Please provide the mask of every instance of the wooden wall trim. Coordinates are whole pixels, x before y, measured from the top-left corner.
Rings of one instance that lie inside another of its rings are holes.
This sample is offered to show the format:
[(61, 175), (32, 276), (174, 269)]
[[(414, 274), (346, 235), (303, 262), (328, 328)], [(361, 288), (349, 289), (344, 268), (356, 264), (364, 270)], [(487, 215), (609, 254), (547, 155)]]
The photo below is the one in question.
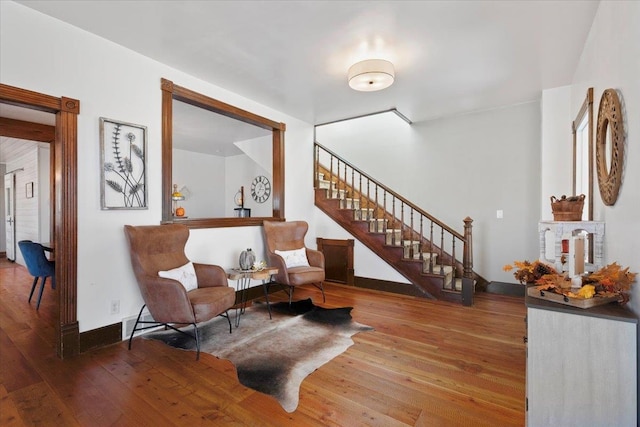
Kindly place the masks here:
[(54, 141), (55, 137), (55, 126), (51, 126), (37, 123), (0, 117), (0, 135), (13, 138), (50, 143)]
[(405, 295), (415, 296), (423, 298), (428, 298), (416, 288), (409, 284), (362, 277), (355, 276), (355, 287), (394, 293)]
[(79, 350), (81, 353), (96, 348), (102, 347), (123, 341), (122, 340), (122, 321), (114, 324), (109, 325), (88, 331), (83, 332), (79, 334)]
[(56, 97), (0, 83), (0, 102), (36, 110), (56, 113), (55, 137), (52, 146), (54, 171), (52, 208), (55, 219), (52, 223), (56, 253), (56, 281), (59, 291), (58, 307), (59, 317), (56, 326), (56, 348), (59, 358), (67, 358), (79, 353), (79, 326), (77, 320), (77, 116), (80, 111), (80, 101), (71, 98)]
[(63, 283), (59, 291), (59, 312), (61, 328), (61, 338), (57, 353), (62, 357), (69, 357), (79, 353), (79, 332), (77, 318), (77, 196), (77, 131), (77, 116), (76, 112), (59, 111), (56, 116), (55, 168), (55, 237), (56, 259), (56, 283)]

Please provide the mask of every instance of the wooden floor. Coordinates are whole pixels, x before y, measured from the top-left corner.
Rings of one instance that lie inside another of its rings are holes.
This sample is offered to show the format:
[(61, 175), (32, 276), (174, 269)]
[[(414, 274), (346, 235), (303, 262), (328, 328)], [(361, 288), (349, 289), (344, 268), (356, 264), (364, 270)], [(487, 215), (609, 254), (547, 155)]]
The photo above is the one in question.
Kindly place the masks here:
[[(27, 300), (32, 279), (26, 270), (3, 259), (0, 263), (0, 425), (5, 426), (220, 426), (225, 425), (248, 426), (524, 426), (525, 374), (525, 347), (523, 343), (525, 307), (522, 298), (482, 294), (477, 296), (474, 306), (470, 307), (336, 285), (326, 284), (327, 306), (353, 306), (354, 320), (374, 327), (375, 331), (355, 334), (353, 346), (306, 378), (301, 386), (299, 409), (288, 415), (274, 399), (240, 385), (232, 363), (204, 353), (197, 362), (194, 353), (177, 350), (156, 341), (135, 339), (132, 350), (128, 351), (124, 342), (86, 353), (64, 361), (56, 358), (54, 348), (54, 292), (47, 286), (39, 312)], [(296, 291), (295, 298), (313, 297), (316, 303), (323, 301), (318, 291), (313, 288)]]

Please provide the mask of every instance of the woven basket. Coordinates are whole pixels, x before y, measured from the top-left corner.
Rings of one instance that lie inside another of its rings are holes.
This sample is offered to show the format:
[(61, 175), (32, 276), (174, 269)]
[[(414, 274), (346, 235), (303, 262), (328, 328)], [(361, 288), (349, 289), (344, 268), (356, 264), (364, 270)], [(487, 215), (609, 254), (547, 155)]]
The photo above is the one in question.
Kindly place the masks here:
[(581, 221), (582, 217), (582, 212), (584, 204), (585, 195), (583, 194), (579, 196), (573, 196), (568, 198), (563, 195), (559, 200), (555, 196), (551, 196), (551, 204), (554, 221)]

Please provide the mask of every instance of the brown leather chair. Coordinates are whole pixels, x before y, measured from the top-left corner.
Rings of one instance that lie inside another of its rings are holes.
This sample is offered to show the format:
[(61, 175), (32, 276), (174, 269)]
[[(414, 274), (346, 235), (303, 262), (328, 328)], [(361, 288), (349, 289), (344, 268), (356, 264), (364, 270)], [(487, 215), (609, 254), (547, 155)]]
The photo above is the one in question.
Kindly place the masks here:
[[(198, 324), (220, 315), (228, 319), (231, 334), (231, 323), (227, 312), (235, 303), (235, 290), (228, 286), (226, 272), (220, 266), (193, 263), (197, 280), (197, 288), (189, 291), (177, 280), (160, 277), (159, 272), (175, 269), (189, 263), (184, 251), (190, 230), (183, 224), (168, 224), (148, 226), (124, 226), (125, 232), (129, 245), (132, 265), (144, 302), (129, 340), (129, 350), (134, 332), (162, 325), (195, 338), (197, 350), (197, 359), (199, 359), (200, 345)], [(139, 321), (146, 305), (155, 322)], [(187, 333), (172, 325), (194, 325), (194, 335)], [(153, 324), (138, 328), (139, 324)]]
[[(269, 259), (269, 265), (278, 268), (278, 273), (274, 278), (278, 284), (284, 285), (289, 295), (289, 304), (291, 304), (292, 296), (295, 287), (307, 284), (312, 284), (322, 291), (323, 302), (326, 302), (323, 286), (323, 282), (325, 278), (325, 260), (322, 252), (305, 247), (304, 238), (308, 229), (308, 224), (303, 221), (280, 222), (270, 221), (264, 221), (264, 229), (267, 247), (267, 255)], [(305, 248), (306, 257), (309, 265), (305, 266), (288, 267), (283, 257), (275, 251), (289, 251)]]

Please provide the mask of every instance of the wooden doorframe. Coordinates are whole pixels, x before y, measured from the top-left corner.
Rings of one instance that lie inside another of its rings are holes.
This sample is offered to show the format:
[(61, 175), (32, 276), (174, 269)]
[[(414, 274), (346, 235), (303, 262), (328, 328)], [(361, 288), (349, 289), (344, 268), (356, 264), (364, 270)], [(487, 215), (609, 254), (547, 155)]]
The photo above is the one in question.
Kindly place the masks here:
[(78, 100), (64, 97), (54, 97), (40, 93), (3, 84), (0, 84), (0, 103), (4, 103), (52, 113), (56, 115), (55, 136), (52, 149), (53, 165), (53, 197), (51, 201), (51, 208), (54, 219), (53, 223), (56, 266), (55, 276), (58, 293), (58, 320), (55, 327), (56, 333), (56, 353), (62, 359), (79, 354), (79, 327), (77, 319), (77, 117), (79, 113), (80, 104)]

